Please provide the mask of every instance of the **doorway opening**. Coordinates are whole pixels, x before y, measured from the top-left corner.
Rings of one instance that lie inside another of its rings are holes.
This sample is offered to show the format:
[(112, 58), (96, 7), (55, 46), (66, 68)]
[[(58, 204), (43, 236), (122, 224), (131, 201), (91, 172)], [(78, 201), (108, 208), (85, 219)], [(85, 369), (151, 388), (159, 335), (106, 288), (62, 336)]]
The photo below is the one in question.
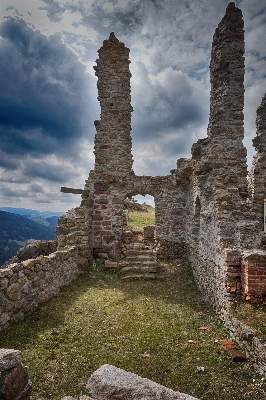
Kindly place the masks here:
[(131, 238), (131, 241), (141, 241), (154, 243), (155, 235), (155, 211), (154, 198), (149, 195), (143, 196), (139, 195), (135, 195), (131, 197), (127, 197), (124, 201), (124, 216), (124, 220), (126, 223), (124, 226), (124, 237), (127, 236)]
[(132, 204), (131, 202), (132, 208), (128, 209), (128, 219), (129, 225), (132, 225), (137, 228), (142, 229), (146, 226), (150, 226), (155, 225), (155, 210), (154, 199), (151, 195), (144, 196), (138, 195), (131, 198)]

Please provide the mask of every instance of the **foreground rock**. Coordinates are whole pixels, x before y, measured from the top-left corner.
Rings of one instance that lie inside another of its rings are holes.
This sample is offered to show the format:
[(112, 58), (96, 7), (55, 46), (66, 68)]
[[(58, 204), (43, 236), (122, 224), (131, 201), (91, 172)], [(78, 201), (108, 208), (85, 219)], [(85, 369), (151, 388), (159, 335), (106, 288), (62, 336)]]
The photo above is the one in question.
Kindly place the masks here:
[(189, 395), (171, 390), (150, 380), (107, 364), (102, 366), (92, 374), (86, 386), (90, 396), (93, 398), (103, 400), (117, 400), (121, 399), (140, 400), (197, 400), (197, 399)]
[(11, 349), (2, 349), (1, 347), (0, 352), (0, 400), (30, 400), (32, 385), (31, 381), (29, 379), (28, 368), (21, 363), (22, 355), (20, 351)]

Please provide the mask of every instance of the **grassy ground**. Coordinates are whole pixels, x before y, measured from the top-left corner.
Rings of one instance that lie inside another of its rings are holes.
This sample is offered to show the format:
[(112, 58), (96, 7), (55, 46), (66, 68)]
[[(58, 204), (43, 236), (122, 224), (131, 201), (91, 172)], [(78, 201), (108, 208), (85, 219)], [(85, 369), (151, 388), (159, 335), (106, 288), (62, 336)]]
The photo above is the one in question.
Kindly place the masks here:
[(259, 337), (266, 342), (266, 304), (251, 304), (245, 301), (238, 303), (234, 311), (236, 317), (243, 322), (252, 327), (256, 329), (258, 338)]
[[(46, 303), (24, 321), (17, 323), (1, 334), (0, 347), (20, 349), (24, 356), (24, 363), (29, 366), (30, 377), (33, 383), (32, 399), (49, 399), (58, 400), (67, 395), (78, 396), (86, 393), (85, 384), (92, 373), (103, 364), (108, 363), (151, 379), (170, 388), (193, 395), (202, 400), (248, 399), (252, 400), (265, 399), (266, 387), (260, 375), (256, 374), (249, 362), (242, 364), (233, 363), (221, 347), (220, 340), (228, 337), (226, 330), (211, 310), (203, 301), (195, 286), (189, 265), (184, 261), (178, 261), (165, 267), (165, 280), (125, 282), (115, 273), (104, 272), (100, 264), (89, 272), (83, 274), (70, 285), (62, 290), (60, 295)], [(204, 373), (197, 373), (197, 365), (206, 368)]]
[(134, 211), (130, 210), (129, 213), (129, 224), (135, 226), (133, 227), (138, 228), (142, 229), (145, 225), (146, 226), (154, 225), (155, 215), (155, 210), (152, 206), (147, 206), (148, 212), (138, 211)]

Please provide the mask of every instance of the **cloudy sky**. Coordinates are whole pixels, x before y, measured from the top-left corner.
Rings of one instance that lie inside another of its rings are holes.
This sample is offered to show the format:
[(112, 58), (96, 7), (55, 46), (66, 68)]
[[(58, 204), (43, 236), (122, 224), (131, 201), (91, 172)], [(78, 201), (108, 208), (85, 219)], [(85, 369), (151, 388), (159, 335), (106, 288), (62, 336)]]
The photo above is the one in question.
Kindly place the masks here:
[[(134, 168), (137, 175), (165, 175), (176, 166), (176, 160), (181, 157), (190, 157), (191, 145), (199, 138), (206, 137), (209, 111), (209, 68), (211, 44), (214, 31), (224, 14), (229, 1), (224, 0), (6, 0), (0, 0), (0, 7), (0, 165), (0, 207), (23, 207), (41, 210), (64, 211), (80, 204), (80, 196), (60, 193), (60, 186), (81, 188), (94, 164), (93, 145), (95, 131), (93, 121), (99, 118), (100, 111), (97, 99), (96, 79), (93, 69), (99, 48), (112, 31), (130, 50), (132, 81), (132, 103), (134, 110), (132, 117), (132, 129)], [(251, 165), (253, 154), (251, 142), (255, 134), (255, 123), (256, 111), (266, 90), (266, 0), (236, 0), (236, 5), (242, 9), (245, 23), (246, 60), (245, 93), (245, 144), (248, 149), (248, 164)]]

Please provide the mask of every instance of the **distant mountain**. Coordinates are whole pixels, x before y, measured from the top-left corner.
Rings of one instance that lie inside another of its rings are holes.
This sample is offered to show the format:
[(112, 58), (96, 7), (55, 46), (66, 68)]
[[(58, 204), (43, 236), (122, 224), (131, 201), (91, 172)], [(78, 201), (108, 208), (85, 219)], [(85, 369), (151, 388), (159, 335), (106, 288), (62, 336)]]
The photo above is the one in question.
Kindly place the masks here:
[(23, 208), (2, 207), (1, 207), (0, 206), (0, 211), (5, 211), (11, 213), (17, 214), (28, 217), (29, 218), (42, 218), (44, 219), (54, 217), (59, 217), (65, 213), (63, 212), (53, 212), (47, 211), (41, 212), (41, 211)]
[(50, 226), (56, 228), (58, 224), (58, 217), (56, 216), (51, 216), (53, 217), (46, 218), (46, 220), (49, 224)]
[(15, 214), (19, 214), (20, 215), (28, 218), (42, 225), (49, 226), (56, 228), (58, 222), (58, 218), (65, 213), (61, 212), (53, 212), (47, 211), (41, 212), (41, 211), (23, 208), (1, 207), (0, 206), (0, 211), (3, 211)]
[(14, 256), (19, 248), (24, 246), (25, 242), (30, 239), (43, 240), (54, 240), (56, 237), (55, 232), (55, 228), (50, 226), (45, 226), (41, 224), (31, 220), (30, 218), (20, 215), (0, 210), (0, 265), (2, 265), (5, 261)]

